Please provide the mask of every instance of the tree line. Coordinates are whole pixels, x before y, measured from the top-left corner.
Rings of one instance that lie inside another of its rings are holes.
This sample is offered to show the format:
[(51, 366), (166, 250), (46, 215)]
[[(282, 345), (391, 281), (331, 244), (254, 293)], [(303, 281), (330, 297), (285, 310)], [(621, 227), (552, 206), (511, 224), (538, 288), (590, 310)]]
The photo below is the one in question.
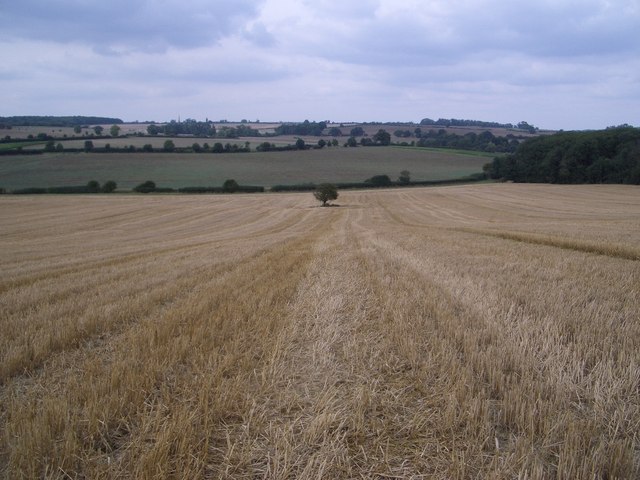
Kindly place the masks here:
[(457, 126), (489, 128), (495, 128), (518, 129), (534, 133), (539, 129), (525, 121), (518, 122), (518, 124), (481, 121), (476, 120), (460, 119), (451, 118), (449, 119), (439, 118), (437, 121), (429, 118), (423, 118), (420, 123), (422, 125), (431, 125), (448, 127)]
[(502, 157), (497, 157), (490, 163), (484, 166), (484, 170), (489, 178), (523, 182), (560, 183), (566, 184), (589, 183), (617, 183), (640, 184), (640, 129), (625, 125), (618, 127), (611, 127), (605, 130), (582, 132), (561, 132), (553, 135), (537, 137), (525, 140), (513, 154)]
[(12, 116), (10, 117), (0, 117), (0, 129), (5, 128), (9, 128), (15, 126), (38, 126), (61, 127), (73, 127), (83, 125), (110, 124), (122, 124), (123, 120), (117, 118), (90, 116)]

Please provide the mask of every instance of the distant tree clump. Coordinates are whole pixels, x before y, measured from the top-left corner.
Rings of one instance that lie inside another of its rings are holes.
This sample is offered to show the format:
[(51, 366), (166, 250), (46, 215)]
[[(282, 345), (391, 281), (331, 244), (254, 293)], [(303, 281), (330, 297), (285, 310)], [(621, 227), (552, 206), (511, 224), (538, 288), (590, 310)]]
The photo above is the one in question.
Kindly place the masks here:
[(336, 200), (338, 197), (338, 192), (336, 186), (327, 182), (322, 184), (318, 185), (316, 189), (313, 194), (318, 201), (322, 202), (322, 206), (326, 206), (330, 200)]
[(285, 123), (278, 126), (275, 130), (275, 135), (297, 135), (320, 136), (322, 135), (325, 128), (327, 127), (326, 122), (310, 122), (307, 120), (301, 123)]
[(398, 178), (398, 182), (402, 184), (409, 184), (410, 182), (410, 173), (408, 170), (404, 170), (400, 172), (400, 176)]
[(103, 186), (102, 187), (102, 192), (105, 193), (111, 193), (116, 190), (117, 186), (116, 182), (112, 180), (108, 180), (110, 181), (105, 182)]
[(375, 143), (383, 146), (387, 146), (390, 145), (391, 141), (391, 136), (386, 130), (382, 129), (381, 129), (374, 135), (373, 139)]
[(118, 125), (115, 124), (110, 127), (110, 134), (112, 137), (116, 137), (118, 136), (121, 129)]
[(490, 163), (484, 166), (485, 173), (491, 178), (523, 182), (550, 183), (617, 183), (640, 184), (640, 129), (627, 126), (621, 126), (598, 131), (582, 132), (563, 132), (552, 135), (536, 137), (525, 140), (512, 155), (497, 157)]
[(98, 125), (96, 126), (94, 126), (93, 129), (96, 135), (101, 135), (103, 132), (104, 128), (102, 126)]
[(89, 152), (93, 150), (94, 148), (93, 142), (90, 140), (86, 140), (84, 143), (84, 150), (85, 152)]
[(175, 145), (173, 141), (171, 140), (167, 140), (164, 142), (163, 149), (166, 152), (171, 152), (175, 151)]

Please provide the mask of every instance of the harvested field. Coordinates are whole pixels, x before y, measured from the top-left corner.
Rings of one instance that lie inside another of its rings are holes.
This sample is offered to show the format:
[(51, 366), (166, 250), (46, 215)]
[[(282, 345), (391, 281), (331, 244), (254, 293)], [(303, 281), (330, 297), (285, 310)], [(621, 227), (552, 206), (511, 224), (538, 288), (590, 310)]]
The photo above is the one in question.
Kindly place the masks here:
[(640, 467), (640, 188), (621, 186), (490, 185), (341, 192), (337, 208), (319, 208), (310, 194), (207, 196), (57, 196), (0, 198), (0, 472), (4, 478), (567, 478), (639, 478)]

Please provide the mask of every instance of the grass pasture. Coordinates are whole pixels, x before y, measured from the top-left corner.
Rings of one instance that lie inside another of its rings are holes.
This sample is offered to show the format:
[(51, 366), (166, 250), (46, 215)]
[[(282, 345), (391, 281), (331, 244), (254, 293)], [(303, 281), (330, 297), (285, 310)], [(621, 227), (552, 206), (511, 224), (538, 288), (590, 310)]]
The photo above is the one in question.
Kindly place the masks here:
[(633, 186), (486, 185), (341, 192), (337, 208), (319, 208), (311, 194), (188, 196), (0, 196), (0, 474), (5, 478), (414, 478), (456, 479), (639, 478), (640, 468), (640, 190)]
[(160, 186), (174, 187), (220, 185), (227, 179), (232, 178), (242, 184), (269, 186), (277, 184), (295, 184), (309, 182), (361, 182), (374, 175), (386, 174), (395, 179), (405, 169), (410, 170), (412, 180), (438, 180), (458, 178), (482, 171), (482, 165), (491, 160), (484, 155), (436, 150), (388, 147), (352, 148), (332, 148), (317, 150), (279, 152), (224, 154), (204, 153), (200, 154), (160, 153), (47, 153), (40, 155), (13, 155), (0, 156), (0, 187), (10, 189), (74, 185), (82, 185), (93, 179), (102, 183), (108, 180), (115, 180), (120, 188), (130, 188), (147, 180), (152, 180)]

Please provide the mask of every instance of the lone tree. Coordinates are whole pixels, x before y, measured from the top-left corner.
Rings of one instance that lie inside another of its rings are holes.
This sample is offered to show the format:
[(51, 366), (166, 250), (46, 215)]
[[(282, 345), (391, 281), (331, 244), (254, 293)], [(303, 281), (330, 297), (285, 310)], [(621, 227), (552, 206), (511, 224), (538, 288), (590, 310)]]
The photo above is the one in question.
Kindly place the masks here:
[(314, 196), (317, 200), (322, 202), (322, 206), (327, 206), (327, 202), (330, 200), (337, 200), (338, 196), (337, 188), (332, 184), (324, 183), (317, 186), (316, 190), (314, 192)]
[(402, 170), (398, 179), (398, 182), (402, 184), (409, 184), (410, 182), (410, 172), (407, 170)]

